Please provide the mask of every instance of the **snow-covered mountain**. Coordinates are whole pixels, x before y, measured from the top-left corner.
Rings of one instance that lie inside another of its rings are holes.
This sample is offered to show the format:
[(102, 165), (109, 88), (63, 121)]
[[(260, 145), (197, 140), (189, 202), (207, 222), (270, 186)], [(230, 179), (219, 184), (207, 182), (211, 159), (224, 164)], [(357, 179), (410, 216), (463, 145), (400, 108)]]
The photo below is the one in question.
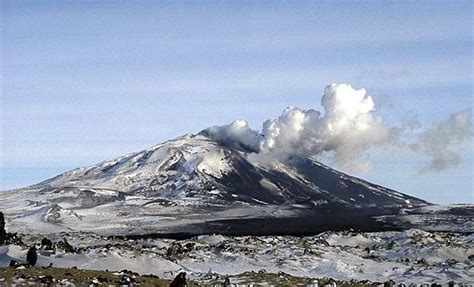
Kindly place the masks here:
[(30, 187), (0, 193), (0, 208), (7, 216), (7, 227), (14, 231), (49, 233), (65, 231), (92, 231), (113, 234), (199, 234), (216, 232), (230, 234), (312, 233), (325, 230), (355, 228), (365, 230), (391, 229), (393, 222), (381, 220), (404, 210), (429, 206), (427, 202), (365, 181), (334, 170), (312, 159), (295, 157), (282, 161), (263, 159), (245, 147), (227, 146), (208, 137), (203, 131), (197, 135), (188, 135), (157, 145), (146, 150), (88, 167), (75, 169)]

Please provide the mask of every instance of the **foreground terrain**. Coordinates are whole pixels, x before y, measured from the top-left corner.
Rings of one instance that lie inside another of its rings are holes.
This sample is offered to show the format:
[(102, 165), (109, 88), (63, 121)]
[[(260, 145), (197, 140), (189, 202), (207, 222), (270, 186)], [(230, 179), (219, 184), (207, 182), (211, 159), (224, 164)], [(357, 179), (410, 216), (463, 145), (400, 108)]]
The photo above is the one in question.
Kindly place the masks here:
[[(32, 268), (19, 267), (15, 268), (0, 268), (0, 285), (5, 284), (11, 285), (15, 284), (22, 285), (43, 285), (48, 286), (52, 285), (67, 286), (83, 285), (86, 286), (93, 285), (110, 286), (135, 285), (165, 287), (169, 286), (171, 281), (161, 279), (155, 276), (141, 276), (132, 272), (115, 272), (91, 270), (86, 270), (66, 268)], [(197, 285), (189, 282), (189, 287)]]
[[(301, 237), (285, 236), (253, 236), (229, 237), (218, 235), (205, 235), (183, 240), (140, 238), (133, 239), (101, 236), (91, 233), (66, 233), (50, 235), (49, 239), (53, 242), (53, 250), (39, 249), (39, 258), (37, 266), (63, 268), (118, 271), (125, 270), (143, 275), (152, 274), (164, 279), (172, 279), (180, 272), (186, 272), (189, 278), (201, 284), (222, 283), (227, 276), (232, 283), (242, 283), (303, 284), (324, 283), (331, 278), (341, 282), (367, 284), (378, 282), (446, 284), (450, 282), (463, 283), (471, 283), (474, 276), (474, 234), (427, 232), (415, 229), (399, 232), (382, 232), (368, 233), (346, 232), (327, 232), (314, 236)], [(11, 260), (24, 262), (27, 246), (41, 242), (42, 236), (24, 235), (9, 238), (9, 245), (0, 248), (0, 266), (7, 267)], [(116, 273), (118, 281), (125, 273)], [(146, 277), (151, 280), (156, 278)]]

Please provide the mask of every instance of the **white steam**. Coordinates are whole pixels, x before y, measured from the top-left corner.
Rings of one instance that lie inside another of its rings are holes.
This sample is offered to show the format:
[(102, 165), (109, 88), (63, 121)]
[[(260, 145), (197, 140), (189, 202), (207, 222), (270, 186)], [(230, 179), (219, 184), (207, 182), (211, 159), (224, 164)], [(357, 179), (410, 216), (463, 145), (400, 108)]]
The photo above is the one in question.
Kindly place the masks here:
[(472, 139), (471, 124), (471, 109), (466, 110), (452, 115), (449, 120), (441, 123), (432, 128), (421, 133), (416, 143), (404, 143), (400, 139), (405, 130), (412, 130), (419, 127), (419, 121), (412, 115), (403, 120), (401, 127), (388, 127), (384, 125), (382, 117), (376, 114), (374, 102), (371, 97), (366, 95), (365, 89), (355, 89), (349, 84), (331, 84), (326, 87), (321, 102), (324, 113), (312, 109), (304, 110), (291, 106), (285, 109), (280, 117), (276, 119), (270, 119), (264, 122), (261, 133), (251, 129), (245, 121), (239, 120), (229, 125), (212, 127), (205, 131), (208, 136), (218, 141), (234, 147), (244, 147), (256, 152), (262, 157), (283, 159), (294, 155), (306, 157), (331, 155), (338, 165), (347, 170), (362, 172), (372, 170), (372, 164), (368, 152), (371, 148), (387, 146), (408, 147), (412, 150), (432, 158), (431, 163), (420, 170), (424, 172), (441, 170), (455, 165), (459, 160), (458, 149), (453, 146), (459, 146)]
[(382, 117), (374, 115), (375, 107), (371, 97), (367, 97), (364, 89), (357, 90), (346, 84), (332, 84), (327, 86), (321, 101), (324, 111), (324, 117), (320, 112), (313, 110), (303, 110), (293, 107), (288, 107), (278, 119), (269, 120), (264, 123), (262, 132), (264, 137), (261, 144), (261, 153), (273, 153), (280, 156), (285, 156), (295, 154), (305, 156), (311, 156), (323, 153), (332, 153), (338, 163), (346, 169), (365, 171), (371, 167), (370, 162), (362, 158), (369, 147), (385, 143), (388, 137), (388, 131), (382, 124)]
[(207, 129), (205, 131), (209, 137), (219, 142), (224, 143), (229, 146), (239, 148), (237, 147), (242, 147), (257, 152), (260, 150), (261, 137), (258, 132), (253, 130), (249, 127), (247, 122), (243, 120), (237, 120), (228, 125), (218, 126), (214, 126)]
[(463, 144), (470, 141), (472, 137), (472, 109), (470, 108), (451, 115), (449, 119), (439, 123), (430, 129), (427, 130), (422, 133), (417, 143), (410, 145), (413, 150), (431, 157), (431, 162), (418, 171), (421, 173), (440, 171), (456, 165), (460, 162), (459, 150)]

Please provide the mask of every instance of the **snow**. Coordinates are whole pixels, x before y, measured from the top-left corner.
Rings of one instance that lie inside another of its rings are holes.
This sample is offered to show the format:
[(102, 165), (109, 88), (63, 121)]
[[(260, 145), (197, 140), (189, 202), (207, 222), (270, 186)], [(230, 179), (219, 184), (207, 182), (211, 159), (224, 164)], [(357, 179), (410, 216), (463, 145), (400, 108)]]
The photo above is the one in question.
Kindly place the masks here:
[(221, 151), (216, 152), (212, 152), (208, 153), (201, 157), (200, 162), (195, 169), (200, 172), (216, 177), (220, 177), (225, 174), (231, 169), (226, 160), (225, 159), (225, 154)]
[(380, 243), (382, 239), (375, 237), (377, 236), (366, 237), (362, 234), (358, 234), (354, 236), (349, 236), (342, 234), (331, 234), (330, 236), (326, 238), (326, 241), (332, 246), (345, 246), (358, 247), (356, 246), (368, 247), (373, 246)]
[[(205, 283), (211, 272), (221, 276), (231, 275), (236, 278), (246, 271), (284, 272), (294, 276), (318, 278), (327, 277), (339, 280), (367, 280), (381, 282), (392, 280), (398, 283), (430, 284), (432, 283), (445, 284), (452, 280), (458, 283), (470, 283), (474, 272), (472, 268), (472, 258), (474, 254), (474, 243), (471, 236), (463, 234), (427, 232), (412, 229), (404, 232), (382, 232), (368, 233), (346, 232), (329, 232), (307, 237), (276, 236), (254, 237), (250, 236), (230, 237), (219, 235), (207, 235), (179, 241), (168, 239), (107, 239), (91, 233), (70, 233), (50, 237), (55, 243), (66, 237), (71, 245), (84, 248), (80, 253), (65, 253), (58, 250), (54, 253), (40, 251), (38, 266), (47, 266), (51, 263), (57, 267), (76, 267), (86, 269), (119, 271), (125, 269), (142, 274), (152, 274), (171, 279), (181, 270), (186, 271), (191, 278)], [(0, 247), (0, 266), (7, 266), (11, 258), (23, 263), (28, 249), (16, 245)], [(187, 251), (172, 255), (168, 254), (169, 247), (177, 244), (188, 247)], [(28, 245), (40, 242), (41, 236), (26, 235), (21, 239)], [(421, 235), (436, 239), (432, 241), (423, 241)]]
[(264, 178), (260, 182), (260, 184), (266, 188), (267, 190), (274, 191), (280, 191), (280, 188), (274, 184), (274, 183), (269, 180)]
[(208, 244), (212, 244), (215, 245), (224, 241), (228, 239), (224, 236), (220, 235), (202, 235), (197, 237), (197, 240), (200, 242)]

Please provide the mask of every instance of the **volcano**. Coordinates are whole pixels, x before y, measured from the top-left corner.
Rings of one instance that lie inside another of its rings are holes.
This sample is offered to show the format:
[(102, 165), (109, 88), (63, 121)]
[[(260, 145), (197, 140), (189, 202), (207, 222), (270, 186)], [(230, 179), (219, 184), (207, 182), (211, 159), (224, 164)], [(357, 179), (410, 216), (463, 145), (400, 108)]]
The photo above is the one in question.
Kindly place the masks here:
[(258, 154), (244, 146), (230, 146), (210, 138), (205, 131), (195, 135), (187, 135), (152, 147), (142, 151), (91, 166), (72, 170), (35, 185), (20, 189), (0, 193), (0, 209), (7, 215), (9, 229), (17, 232), (34, 233), (50, 233), (83, 231), (114, 235), (142, 236), (146, 235), (179, 237), (215, 233), (230, 235), (254, 235), (277, 234), (305, 235), (330, 230), (350, 230), (373, 231), (406, 228), (409, 221), (399, 219), (417, 212), (412, 211), (429, 209), (432, 205), (425, 201), (360, 179), (335, 170), (311, 158), (291, 157), (284, 160), (261, 160)]

